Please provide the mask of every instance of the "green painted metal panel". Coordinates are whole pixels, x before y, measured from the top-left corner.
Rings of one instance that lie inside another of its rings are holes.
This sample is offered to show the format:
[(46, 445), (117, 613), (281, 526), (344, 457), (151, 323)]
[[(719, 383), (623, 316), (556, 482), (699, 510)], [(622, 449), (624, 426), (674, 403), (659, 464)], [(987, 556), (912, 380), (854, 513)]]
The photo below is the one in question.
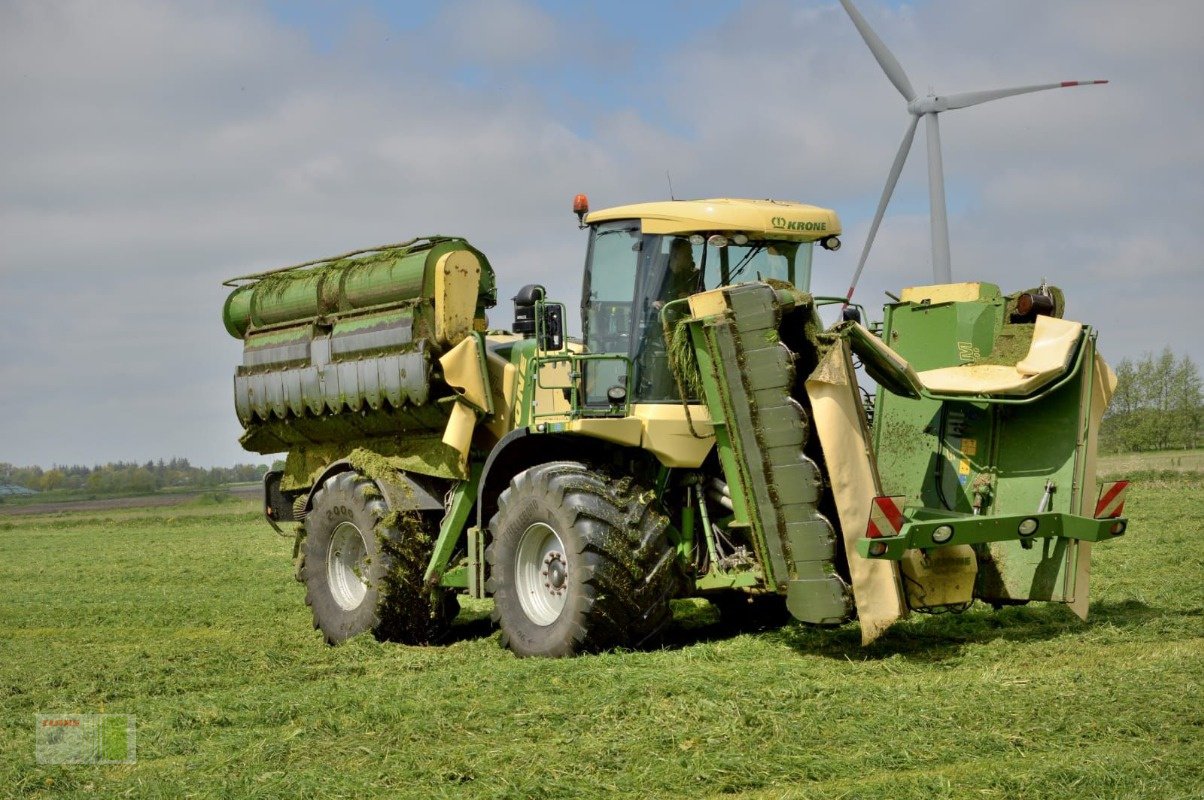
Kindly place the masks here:
[(427, 270), (434, 265), (437, 248), (429, 251), (410, 252), (377, 261), (353, 263), (341, 272), (338, 279), (338, 300), (340, 304), (352, 308), (363, 308), (417, 298), (423, 295), (427, 277)]
[(242, 338), (246, 333), (251, 314), (251, 302), (253, 295), (254, 285), (244, 285), (233, 290), (228, 297), (223, 307), (223, 323), (228, 333), (235, 338)]
[(763, 577), (759, 570), (729, 573), (709, 573), (697, 579), (694, 586), (701, 591), (716, 589), (739, 588), (751, 588), (763, 585)]
[(330, 334), (330, 356), (332, 360), (345, 360), (349, 358), (362, 358), (369, 355), (379, 355), (400, 350), (413, 350), (415, 339), (425, 337), (415, 335), (415, 309), (402, 308), (389, 310), (340, 319), (332, 326)]
[(434, 266), (444, 254), (455, 251), (470, 251), (479, 259), (482, 269), (478, 298), (478, 309), (492, 307), (496, 301), (495, 277), (488, 260), (464, 239), (433, 237), (402, 246), (396, 246), (250, 277), (254, 282), (235, 287), (223, 307), (223, 321), (228, 333), (237, 338), (243, 338), (249, 330), (340, 315), (380, 306), (410, 303), (432, 299), (434, 291)]
[[(992, 413), (985, 404), (905, 398), (879, 389), (874, 410), (874, 444), (883, 491), (889, 495), (904, 495), (908, 504), (968, 512), (971, 508), (973, 481), (989, 467)], [(883, 339), (917, 371), (959, 365), (991, 351), (996, 330), (1002, 325), (1004, 302), (994, 287), (986, 287), (984, 301), (930, 304), (899, 303), (886, 306)]]
[(716, 438), (720, 456), (735, 505), (737, 496), (740, 502), (736, 523), (751, 526), (755, 548), (768, 582), (773, 586), (787, 577), (787, 567), (780, 540), (767, 543), (762, 507), (773, 508), (762, 460), (750, 434), (754, 427), (753, 412), (754, 400), (744, 386), (738, 366), (739, 361), (729, 319), (719, 319), (705, 324), (703, 337), (709, 358), (705, 359), (713, 371), (710, 382), (704, 375), (704, 390), (709, 408), (721, 407), (718, 417), (725, 421), (724, 436)]
[[(1123, 535), (1128, 520), (1124, 518), (1093, 519), (1061, 512), (1042, 513), (993, 516), (949, 515), (938, 518), (917, 520), (905, 524), (898, 536), (878, 539), (863, 538), (857, 541), (858, 551), (863, 557), (896, 560), (902, 559), (908, 549), (935, 549), (960, 545), (990, 546), (1015, 545), (1018, 549), (1037, 554), (1029, 561), (1035, 566), (1029, 571), (1014, 570), (1007, 576), (1017, 581), (1023, 573), (1033, 583), (1040, 585), (1042, 579), (1055, 580), (1060, 572), (1059, 560), (1070, 540), (1098, 542), (1109, 541)], [(934, 545), (933, 535), (937, 528), (948, 525), (953, 531), (952, 535), (940, 545)], [(1036, 520), (1037, 526), (1033, 534), (1026, 537), (1019, 534), (1019, 524), (1026, 520)], [(1020, 593), (1013, 597), (1002, 595), (990, 599), (1031, 599)], [(885, 550), (871, 554), (870, 547), (876, 544)], [(1119, 534), (1112, 531), (1116, 525), (1122, 526)]]
[(906, 358), (915, 370), (920, 371), (964, 363), (988, 355), (1003, 323), (1005, 301), (996, 288), (984, 284), (984, 299), (977, 301), (933, 303), (899, 303), (888, 306), (884, 338), (887, 344)]
[(883, 350), (883, 344), (874, 334), (859, 324), (852, 322), (846, 322), (835, 327), (832, 332), (837, 332), (848, 337), (852, 349), (861, 360), (867, 375), (876, 383), (894, 394), (916, 399), (922, 395), (922, 388), (914, 371)]
[(468, 553), (467, 557), (466, 578), (466, 588), (469, 596), (478, 599), (483, 599), (486, 595), (485, 591), (486, 579), (485, 536), (480, 528), (476, 526), (468, 527), (466, 532)]
[(795, 354), (782, 341), (778, 325), (804, 327), (815, 313), (807, 297), (793, 293), (779, 293), (764, 283), (751, 283), (722, 289), (730, 312), (690, 323), (706, 401), (716, 426), (716, 444), (732, 496), (737, 524), (750, 525), (758, 557), (770, 587), (786, 590), (788, 607), (799, 620), (821, 623), (839, 622), (848, 616), (849, 600), (847, 586), (832, 570), (835, 536), (832, 526), (816, 509), (822, 489), (819, 468), (804, 452), (809, 430), (805, 393), (796, 398)]
[(244, 358), (240, 373), (245, 374), (293, 365), (307, 361), (309, 356), (309, 346), (315, 334), (313, 325), (304, 325), (249, 335), (244, 343)]
[[(264, 327), (316, 317), (336, 309), (332, 296), (334, 288), (327, 286), (337, 278), (337, 273), (324, 271), (303, 273), (266, 279), (251, 290), (249, 323), (255, 327)], [(238, 326), (238, 320), (229, 320), (226, 327)], [(322, 302), (324, 294), (328, 298), (325, 307)]]
[[(386, 409), (370, 414), (346, 413), (292, 417), (285, 419), (257, 420), (247, 425), (240, 442), (247, 451), (265, 454), (277, 453), (300, 448), (311, 448), (329, 453), (331, 462), (359, 444), (374, 449), (370, 442), (380, 439), (392, 442), (403, 441), (408, 445), (416, 443), (415, 435), (420, 433), (439, 440), (439, 431), (446, 427), (448, 412), (441, 404), (429, 403), (421, 406), (405, 406), (395, 409)], [(422, 469), (413, 470), (427, 474)]]
[[(849, 600), (847, 591), (840, 582), (829, 577), (817, 578), (793, 579), (788, 582), (786, 598), (787, 608), (794, 617), (803, 621), (819, 624), (835, 624), (845, 621), (848, 615)], [(828, 616), (820, 616), (826, 612)]]
[(470, 585), (471, 576), (465, 566), (459, 566), (442, 574), (439, 580), (438, 585), (445, 588), (468, 589)]
[[(1006, 406), (998, 408), (993, 457), (996, 467), (994, 514), (1021, 514), (1035, 512), (1043, 501), (1047, 484), (1053, 487), (1046, 510), (1069, 514), (1078, 510), (1080, 457), (1078, 445), (1086, 430), (1085, 410), (1090, 390), (1090, 371), (1083, 371), (1071, 382), (1030, 406)], [(980, 565), (975, 594), (987, 600), (1035, 599), (1067, 602), (1074, 599), (1072, 550), (1065, 539), (1040, 548), (1019, 542), (998, 542), (980, 548)], [(1083, 345), (1093, 347), (1089, 339)]]
[[(450, 503), (447, 511), (441, 521), (439, 534), (424, 574), (424, 580), (428, 586), (437, 584), (448, 567), (448, 563), (465, 531), (465, 523), (476, 498), (484, 463), (479, 461), (471, 463), (468, 479), (455, 484), (452, 490)], [(467, 573), (465, 573), (463, 586), (467, 587)]]
[[(1077, 509), (1081, 452), (1091, 374), (1087, 367), (1056, 389), (1025, 405), (902, 397), (879, 389), (875, 406), (874, 443), (884, 494), (902, 495), (909, 506), (970, 515), (978, 504), (984, 517), (1031, 515), (1041, 511), (1068, 514)], [(1002, 359), (1020, 346), (1025, 332), (1003, 321), (1007, 302), (990, 286), (980, 300), (924, 305), (898, 302), (887, 307), (883, 339), (918, 371)], [(1074, 566), (1066, 537), (1022, 542), (1013, 529), (1008, 535), (975, 543), (979, 569), (974, 595), (985, 600), (1072, 600)], [(1083, 346), (1083, 363), (1090, 364), (1091, 336), (1085, 336)], [(1054, 490), (1043, 508), (1045, 488), (1052, 483)]]
[[(448, 408), (440, 403), (442, 383), (432, 384), (432, 363), (442, 347), (432, 339), (433, 323), (434, 266), (447, 253), (470, 250), (483, 266), (477, 298), (479, 315), (496, 301), (494, 276), (486, 258), (463, 239), (436, 237), (238, 279), (251, 282), (233, 289), (222, 312), (227, 331), (244, 339), (244, 358), (234, 377), (235, 409), (245, 431), (240, 443), (252, 452), (269, 453), (299, 449), (330, 454), (342, 444), (394, 439), (443, 431), (448, 419)], [(414, 443), (413, 460), (430, 474), (446, 472), (443, 455)]]

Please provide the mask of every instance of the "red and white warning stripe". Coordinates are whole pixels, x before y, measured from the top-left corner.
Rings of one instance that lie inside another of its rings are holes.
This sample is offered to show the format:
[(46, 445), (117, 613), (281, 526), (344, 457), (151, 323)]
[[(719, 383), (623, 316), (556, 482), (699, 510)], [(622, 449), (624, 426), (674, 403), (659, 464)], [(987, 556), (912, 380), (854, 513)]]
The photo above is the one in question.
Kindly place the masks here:
[(904, 496), (878, 496), (872, 500), (866, 534), (867, 538), (878, 538), (893, 537), (899, 535), (906, 521), (902, 512)]
[(1084, 85), (1097, 85), (1108, 84), (1109, 80), (1084, 80), (1080, 81), (1062, 81), (1060, 85), (1062, 88)]
[(1094, 516), (1097, 519), (1114, 518), (1122, 516), (1129, 481), (1118, 481), (1102, 485)]

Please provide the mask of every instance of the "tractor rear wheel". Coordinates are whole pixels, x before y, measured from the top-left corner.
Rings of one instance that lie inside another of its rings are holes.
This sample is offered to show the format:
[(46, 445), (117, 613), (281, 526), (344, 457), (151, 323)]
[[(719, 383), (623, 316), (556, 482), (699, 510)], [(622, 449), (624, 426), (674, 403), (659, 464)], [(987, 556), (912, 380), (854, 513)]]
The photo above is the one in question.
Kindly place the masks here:
[(358, 472), (348, 471), (329, 477), (315, 494), (311, 511), (306, 517), (301, 576), (306, 588), (306, 601), (313, 613), (314, 627), (321, 630), (329, 644), (338, 644), (369, 629), (380, 639), (420, 645), (435, 641), (446, 633), (459, 608), (454, 595), (440, 590), (433, 592), (423, 587), (422, 578), (434, 541), (431, 530), (438, 522), (415, 511), (391, 515), (375, 483)]
[(489, 524), (493, 539), (486, 554), (491, 573), (487, 587), (495, 601), (494, 620), (500, 624), (503, 644), (520, 656), (560, 657), (624, 646), (639, 647), (652, 643), (671, 618), (669, 602), (677, 590), (678, 574), (675, 552), (666, 535), (667, 518), (656, 509), (653, 495), (626, 478), (617, 480), (580, 462), (560, 461), (536, 466), (518, 474), (499, 498), (498, 511)]

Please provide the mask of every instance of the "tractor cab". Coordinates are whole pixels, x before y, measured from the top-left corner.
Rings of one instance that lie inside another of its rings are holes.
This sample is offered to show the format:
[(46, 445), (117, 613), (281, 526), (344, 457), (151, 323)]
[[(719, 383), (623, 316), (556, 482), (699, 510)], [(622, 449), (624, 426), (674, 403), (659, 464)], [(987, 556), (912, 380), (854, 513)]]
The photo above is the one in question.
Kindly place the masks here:
[(630, 403), (680, 402), (668, 364), (667, 323), (687, 312), (683, 304), (665, 307), (699, 292), (748, 281), (782, 281), (809, 292), (814, 243), (833, 250), (839, 247), (840, 222), (834, 211), (804, 204), (763, 200), (713, 199), (709, 200), (654, 202), (617, 207), (592, 213), (578, 209), (590, 231), (583, 286), (581, 313), (585, 346), (588, 353), (626, 356), (622, 359), (598, 360), (586, 366), (583, 398), (586, 406), (606, 406), (613, 401), (615, 387), (631, 387)]

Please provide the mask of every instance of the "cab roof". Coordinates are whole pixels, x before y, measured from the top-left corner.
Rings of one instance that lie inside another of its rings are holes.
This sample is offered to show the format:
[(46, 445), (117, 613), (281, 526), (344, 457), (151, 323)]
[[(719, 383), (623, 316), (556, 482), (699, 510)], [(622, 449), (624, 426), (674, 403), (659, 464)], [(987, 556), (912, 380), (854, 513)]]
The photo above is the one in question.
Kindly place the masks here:
[(621, 206), (592, 212), (584, 218), (590, 224), (614, 220), (640, 219), (643, 234), (682, 234), (698, 232), (741, 232), (755, 239), (785, 239), (801, 241), (814, 241), (842, 233), (840, 222), (835, 211), (811, 205), (788, 201), (717, 198), (713, 199), (651, 202)]

